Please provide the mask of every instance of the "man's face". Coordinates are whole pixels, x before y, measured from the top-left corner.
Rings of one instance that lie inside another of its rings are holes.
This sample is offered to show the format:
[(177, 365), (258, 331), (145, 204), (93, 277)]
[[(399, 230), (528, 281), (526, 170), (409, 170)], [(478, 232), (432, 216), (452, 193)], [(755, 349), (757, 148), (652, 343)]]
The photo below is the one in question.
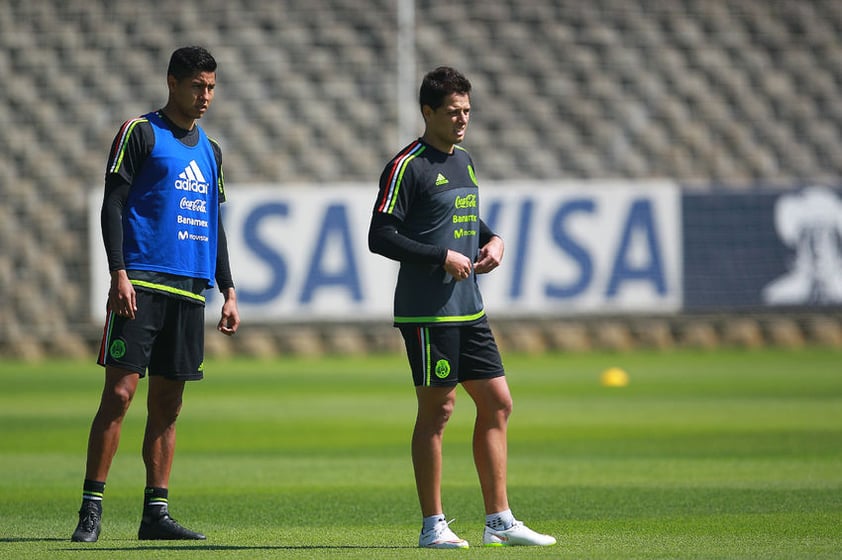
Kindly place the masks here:
[(453, 93), (446, 97), (443, 104), (435, 110), (428, 106), (423, 106), (423, 111), (426, 127), (424, 139), (439, 150), (449, 153), (455, 144), (461, 143), (464, 139), (470, 115), (470, 98), (468, 94)]
[(216, 82), (216, 76), (214, 72), (200, 72), (192, 77), (177, 80), (172, 76), (168, 76), (168, 82), (170, 97), (170, 106), (177, 112), (177, 116), (186, 121), (193, 121), (202, 117), (207, 111), (213, 99)]

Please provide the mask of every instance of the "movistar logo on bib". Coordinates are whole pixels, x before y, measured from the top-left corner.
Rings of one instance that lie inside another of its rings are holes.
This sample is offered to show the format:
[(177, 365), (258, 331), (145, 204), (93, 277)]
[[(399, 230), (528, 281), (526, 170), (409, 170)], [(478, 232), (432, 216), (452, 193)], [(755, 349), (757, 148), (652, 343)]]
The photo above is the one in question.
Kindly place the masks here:
[(177, 190), (181, 190), (203, 194), (207, 194), (209, 185), (195, 160), (192, 160), (186, 168), (180, 173), (175, 181), (174, 185)]

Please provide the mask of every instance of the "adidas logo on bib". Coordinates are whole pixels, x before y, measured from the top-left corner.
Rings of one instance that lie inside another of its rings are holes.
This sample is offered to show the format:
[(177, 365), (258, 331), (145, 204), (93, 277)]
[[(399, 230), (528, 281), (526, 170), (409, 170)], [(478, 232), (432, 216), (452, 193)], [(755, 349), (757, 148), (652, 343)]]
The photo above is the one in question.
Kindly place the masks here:
[(208, 193), (208, 184), (198, 165), (195, 160), (192, 160), (182, 173), (180, 173), (174, 184), (176, 189), (204, 194)]

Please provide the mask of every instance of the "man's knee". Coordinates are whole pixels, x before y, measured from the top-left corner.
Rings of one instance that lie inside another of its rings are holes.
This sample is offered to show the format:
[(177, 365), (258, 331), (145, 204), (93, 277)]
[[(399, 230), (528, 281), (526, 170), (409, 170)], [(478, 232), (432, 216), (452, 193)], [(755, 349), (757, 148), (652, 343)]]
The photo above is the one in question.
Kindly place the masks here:
[(449, 389), (447, 393), (443, 393), (439, 390), (419, 390), (418, 415), (417, 424), (439, 431), (443, 430), (453, 413), (455, 406), (455, 391)]
[(106, 369), (106, 380), (102, 395), (101, 404), (102, 408), (109, 410), (112, 414), (122, 416), (126, 413), (134, 397), (136, 390), (139, 377), (136, 373), (110, 368)]
[(183, 382), (172, 382), (164, 379), (152, 378), (150, 381), (150, 386), (147, 406), (150, 419), (161, 424), (170, 424), (175, 422), (181, 410), (183, 399)]

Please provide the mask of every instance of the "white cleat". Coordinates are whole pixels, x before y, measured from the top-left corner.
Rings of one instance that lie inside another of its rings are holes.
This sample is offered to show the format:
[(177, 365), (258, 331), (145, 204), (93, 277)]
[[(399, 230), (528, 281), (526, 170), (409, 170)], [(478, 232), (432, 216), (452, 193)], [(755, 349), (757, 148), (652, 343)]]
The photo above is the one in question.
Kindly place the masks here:
[(555, 545), (557, 541), (554, 537), (538, 533), (528, 528), (521, 521), (515, 521), (514, 525), (510, 528), (506, 530), (496, 530), (486, 526), (484, 531), (483, 542), (484, 546), (494, 546), (498, 547), (507, 546), (548, 546)]
[(441, 520), (431, 529), (420, 534), (419, 539), (419, 548), (449, 549), (458, 548), (469, 548), (469, 542), (460, 538), (449, 528), (449, 524), (454, 520), (448, 522)]

